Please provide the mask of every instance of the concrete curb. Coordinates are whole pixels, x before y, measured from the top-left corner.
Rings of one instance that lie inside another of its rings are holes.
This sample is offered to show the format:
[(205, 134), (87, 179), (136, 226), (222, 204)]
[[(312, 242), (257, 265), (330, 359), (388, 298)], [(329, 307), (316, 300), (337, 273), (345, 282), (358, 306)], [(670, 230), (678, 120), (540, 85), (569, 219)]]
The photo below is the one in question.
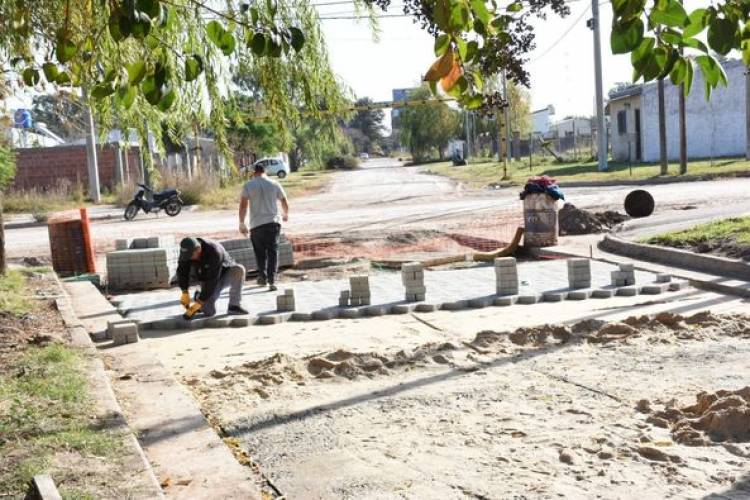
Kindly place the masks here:
[(738, 171), (740, 172), (728, 173), (724, 175), (719, 174), (703, 175), (690, 175), (678, 176), (656, 177), (638, 180), (600, 181), (559, 182), (559, 187), (564, 188), (591, 187), (633, 186), (648, 186), (668, 184), (688, 182), (693, 182), (717, 180), (750, 177), (750, 171)]
[(614, 237), (607, 234), (597, 245), (601, 249), (616, 254), (665, 265), (676, 266), (695, 271), (750, 281), (750, 265), (738, 260), (700, 254), (678, 249), (653, 245), (637, 243)]
[(56, 300), (56, 305), (66, 327), (70, 331), (73, 345), (82, 349), (91, 357), (94, 372), (90, 374), (103, 390), (100, 396), (98, 403), (104, 406), (113, 416), (117, 428), (122, 431), (125, 444), (134, 450), (142, 463), (142, 470), (153, 487), (156, 498), (165, 498), (160, 484), (156, 477), (152, 467), (135, 435), (129, 427), (124, 416), (124, 412), (117, 399), (97, 350), (88, 333), (75, 314), (67, 291), (56, 274), (51, 273), (61, 291), (61, 297)]

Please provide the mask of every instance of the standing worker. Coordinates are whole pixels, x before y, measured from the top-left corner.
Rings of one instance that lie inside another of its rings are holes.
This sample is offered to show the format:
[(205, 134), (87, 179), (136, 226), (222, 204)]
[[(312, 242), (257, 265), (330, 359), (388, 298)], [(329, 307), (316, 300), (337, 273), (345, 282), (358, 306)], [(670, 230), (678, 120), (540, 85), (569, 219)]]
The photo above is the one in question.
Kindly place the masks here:
[[(275, 285), (278, 263), (278, 246), (281, 227), (281, 221), (288, 221), (289, 206), (285, 192), (279, 183), (267, 177), (265, 171), (265, 166), (261, 163), (257, 163), (254, 167), (253, 179), (245, 184), (242, 191), (239, 207), (239, 229), (242, 234), (248, 235), (248, 228), (245, 222), (249, 202), (250, 210), (250, 227), (249, 232), (255, 255), (258, 271), (258, 284), (262, 286), (269, 285), (269, 290), (273, 291), (277, 289)], [(278, 203), (283, 207), (283, 215), (279, 215)]]
[[(182, 293), (180, 302), (185, 307), (186, 311), (184, 318), (190, 321), (197, 313), (202, 313), (202, 317), (209, 317), (216, 314), (216, 308), (215, 304), (224, 288), (230, 288), (228, 315), (248, 314), (246, 310), (241, 307), (241, 295), (246, 273), (244, 266), (235, 262), (220, 243), (209, 239), (188, 237), (183, 239), (180, 244), (179, 264), (177, 270), (178, 283)], [(191, 304), (189, 290), (191, 270), (200, 282), (200, 293), (196, 292), (195, 302)]]

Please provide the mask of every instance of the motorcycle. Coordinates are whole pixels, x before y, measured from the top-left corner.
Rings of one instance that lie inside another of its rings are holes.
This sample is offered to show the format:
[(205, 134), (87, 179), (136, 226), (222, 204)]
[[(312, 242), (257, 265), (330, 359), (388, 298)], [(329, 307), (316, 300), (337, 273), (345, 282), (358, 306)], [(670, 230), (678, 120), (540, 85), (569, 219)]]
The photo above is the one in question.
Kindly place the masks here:
[(157, 213), (163, 209), (169, 216), (173, 217), (177, 215), (181, 212), (183, 204), (179, 191), (175, 189), (169, 189), (157, 193), (147, 186), (143, 184), (138, 184), (139, 188), (135, 194), (133, 199), (127, 206), (124, 213), (124, 218), (129, 221), (133, 219), (141, 209), (145, 213)]

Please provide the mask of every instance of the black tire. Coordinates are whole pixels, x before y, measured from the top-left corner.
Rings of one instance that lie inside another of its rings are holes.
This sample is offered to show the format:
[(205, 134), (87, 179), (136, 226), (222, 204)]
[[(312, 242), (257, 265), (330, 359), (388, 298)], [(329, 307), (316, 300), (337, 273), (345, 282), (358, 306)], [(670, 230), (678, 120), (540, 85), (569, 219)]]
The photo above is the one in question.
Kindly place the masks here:
[(280, 170), (277, 174), (278, 178), (281, 179), (285, 178), (287, 175), (286, 171), (284, 170)]
[(624, 206), (626, 213), (632, 217), (636, 218), (647, 217), (651, 215), (655, 208), (655, 201), (651, 194), (644, 190), (636, 190), (629, 193), (625, 199)]
[(130, 202), (127, 206), (124, 213), (124, 218), (129, 221), (134, 219), (138, 212), (139, 208), (139, 206), (134, 202)]
[(182, 211), (182, 204), (178, 200), (174, 199), (168, 201), (164, 208), (165, 212), (172, 217), (176, 216)]

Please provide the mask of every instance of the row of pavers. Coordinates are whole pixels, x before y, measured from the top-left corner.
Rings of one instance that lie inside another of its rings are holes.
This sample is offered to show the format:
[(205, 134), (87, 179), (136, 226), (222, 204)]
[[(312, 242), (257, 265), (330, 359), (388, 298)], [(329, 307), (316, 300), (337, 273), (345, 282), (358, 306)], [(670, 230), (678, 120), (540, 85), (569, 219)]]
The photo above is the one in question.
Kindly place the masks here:
[[(424, 270), (419, 262), (403, 265), (401, 278), (405, 293), (403, 301), (371, 305), (370, 279), (366, 274), (349, 277), (349, 289), (341, 291), (338, 306), (330, 306), (307, 311), (297, 310), (297, 298), (293, 288), (284, 289), (276, 298), (276, 310), (252, 316), (218, 316), (187, 321), (178, 316), (158, 319), (133, 319), (141, 330), (188, 330), (202, 328), (245, 327), (253, 324), (268, 325), (289, 321), (310, 321), (343, 318), (349, 319), (415, 312), (432, 312), (438, 310), (456, 311), (469, 308), (481, 308), (493, 306), (509, 306), (515, 304), (535, 304), (539, 302), (558, 302), (564, 300), (585, 300), (591, 298), (605, 299), (615, 296), (653, 295), (680, 290), (687, 284), (683, 281), (673, 281), (670, 275), (655, 275), (655, 281), (644, 285), (637, 285), (634, 266), (630, 264), (621, 264), (618, 269), (610, 272), (611, 284), (606, 286), (592, 287), (591, 261), (587, 259), (567, 259), (568, 288), (537, 292), (521, 289), (516, 259), (510, 257), (496, 260), (494, 264), (496, 294), (467, 299), (438, 302), (425, 302), (428, 290), (424, 282)], [(460, 274), (461, 270), (451, 272)]]

